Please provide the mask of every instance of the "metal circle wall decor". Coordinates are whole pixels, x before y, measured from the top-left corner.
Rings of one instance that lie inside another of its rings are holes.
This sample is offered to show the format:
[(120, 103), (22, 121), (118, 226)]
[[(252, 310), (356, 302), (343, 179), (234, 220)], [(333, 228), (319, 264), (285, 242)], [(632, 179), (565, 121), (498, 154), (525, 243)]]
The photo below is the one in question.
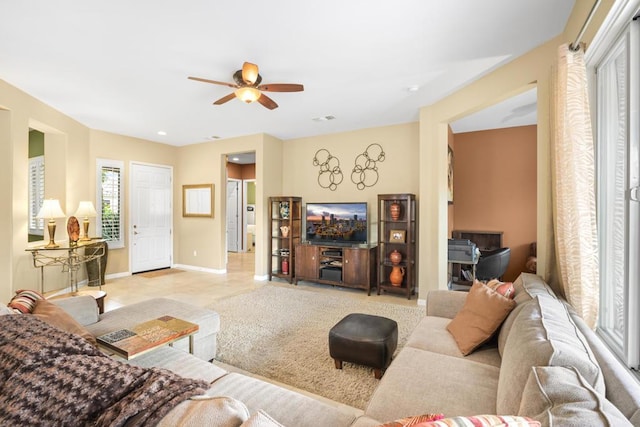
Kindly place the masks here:
[(380, 144), (374, 143), (369, 145), (365, 151), (356, 157), (354, 167), (351, 173), (351, 179), (360, 191), (365, 188), (374, 186), (377, 182), (379, 177), (377, 162), (383, 162), (385, 159), (385, 153)]
[(316, 153), (313, 159), (313, 165), (319, 167), (318, 184), (323, 188), (327, 188), (333, 191), (337, 190), (337, 186), (343, 181), (343, 174), (340, 165), (339, 159), (331, 154), (327, 149), (319, 149)]

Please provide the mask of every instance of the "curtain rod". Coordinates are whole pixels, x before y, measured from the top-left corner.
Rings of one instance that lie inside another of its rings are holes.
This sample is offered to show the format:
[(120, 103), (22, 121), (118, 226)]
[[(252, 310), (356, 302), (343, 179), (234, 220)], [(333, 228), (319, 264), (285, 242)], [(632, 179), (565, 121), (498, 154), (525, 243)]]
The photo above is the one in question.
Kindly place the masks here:
[(575, 41), (569, 45), (570, 50), (574, 51), (578, 51), (580, 48), (580, 42), (598, 7), (602, 0), (596, 0), (590, 12), (579, 33)]

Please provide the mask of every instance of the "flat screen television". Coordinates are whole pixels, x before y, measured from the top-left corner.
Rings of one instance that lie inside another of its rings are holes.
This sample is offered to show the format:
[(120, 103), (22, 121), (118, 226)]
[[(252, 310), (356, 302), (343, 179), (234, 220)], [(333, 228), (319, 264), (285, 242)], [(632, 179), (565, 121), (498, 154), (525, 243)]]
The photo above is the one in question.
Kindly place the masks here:
[(339, 203), (306, 203), (306, 241), (312, 244), (339, 244), (349, 245), (364, 244), (368, 242), (367, 202), (341, 202)]

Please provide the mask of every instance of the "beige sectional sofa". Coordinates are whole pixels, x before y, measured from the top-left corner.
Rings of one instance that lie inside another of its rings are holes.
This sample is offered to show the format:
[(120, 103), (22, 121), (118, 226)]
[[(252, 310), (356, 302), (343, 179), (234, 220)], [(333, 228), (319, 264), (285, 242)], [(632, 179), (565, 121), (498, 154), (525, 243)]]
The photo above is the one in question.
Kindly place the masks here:
[[(163, 367), (187, 377), (204, 379), (212, 385), (206, 394), (239, 402), (247, 408), (246, 415), (262, 410), (285, 426), (375, 426), (394, 419), (427, 413), (441, 413), (448, 417), (484, 414), (521, 415), (537, 419), (544, 425), (618, 426), (631, 425), (640, 426), (640, 383), (617, 360), (567, 304), (555, 294), (538, 276), (523, 273), (514, 284), (516, 305), (492, 339), (467, 356), (463, 356), (447, 326), (466, 304), (469, 293), (439, 290), (428, 293), (426, 314), (388, 368), (364, 412), (305, 394), (207, 362), (215, 348), (215, 334), (220, 326), (216, 313), (169, 300), (159, 300), (121, 308), (104, 314), (97, 323), (91, 319), (92, 301), (75, 298), (71, 301), (57, 302), (95, 334), (100, 334), (162, 314), (171, 314), (200, 324), (201, 330), (195, 358), (178, 348), (165, 347), (133, 360), (132, 364)], [(167, 416), (167, 425), (185, 420), (186, 413), (198, 420), (218, 420), (219, 411), (214, 398), (209, 407), (200, 404), (194, 413), (191, 401), (184, 402)], [(238, 411), (230, 410), (231, 416), (237, 417)]]
[(462, 356), (447, 326), (465, 304), (468, 294), (463, 292), (433, 291), (428, 294), (426, 316), (416, 328), (383, 377), (365, 411), (370, 420), (362, 419), (355, 424), (359, 427), (378, 425), (380, 421), (418, 413), (442, 413), (446, 416), (482, 414), (506, 414), (531, 416), (545, 425), (617, 426), (640, 425), (640, 386), (637, 380), (616, 360), (595, 335), (563, 300), (559, 299), (537, 275), (523, 273), (514, 283), (516, 307), (510, 313), (490, 343), (482, 346), (468, 356)]

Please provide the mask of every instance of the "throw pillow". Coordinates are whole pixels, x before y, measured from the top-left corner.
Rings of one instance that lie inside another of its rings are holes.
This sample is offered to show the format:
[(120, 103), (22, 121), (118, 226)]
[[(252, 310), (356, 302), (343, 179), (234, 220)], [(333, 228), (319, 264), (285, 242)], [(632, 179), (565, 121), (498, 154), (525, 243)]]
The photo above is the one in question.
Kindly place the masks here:
[(515, 416), (481, 415), (475, 416), (464, 416), (454, 417), (418, 424), (413, 427), (493, 427), (538, 427), (542, 426), (539, 422), (527, 417)]
[(37, 301), (33, 310), (32, 314), (51, 325), (70, 333), (79, 335), (91, 344), (95, 346), (97, 345), (95, 337), (85, 328), (76, 321), (67, 313), (63, 309), (47, 300), (42, 299)]
[(36, 301), (40, 300), (44, 300), (44, 296), (38, 292), (33, 290), (18, 290), (15, 295), (11, 300), (8, 305), (10, 307), (17, 313), (31, 313), (35, 307)]
[(276, 421), (270, 416), (262, 410), (258, 410), (258, 412), (254, 413), (251, 417), (240, 425), (240, 427), (285, 427)]
[(421, 426), (428, 422), (443, 419), (445, 415), (441, 414), (425, 414), (423, 415), (408, 417), (389, 422), (379, 426), (380, 427), (414, 427)]
[(491, 337), (511, 311), (517, 305), (514, 301), (494, 291), (480, 281), (473, 284), (462, 308), (447, 326), (447, 330), (451, 333), (463, 355), (469, 355), (479, 346)]
[(508, 298), (513, 299), (515, 295), (515, 290), (514, 286), (512, 282), (502, 282), (497, 279), (493, 279), (487, 282), (487, 286), (488, 286), (495, 291)]

